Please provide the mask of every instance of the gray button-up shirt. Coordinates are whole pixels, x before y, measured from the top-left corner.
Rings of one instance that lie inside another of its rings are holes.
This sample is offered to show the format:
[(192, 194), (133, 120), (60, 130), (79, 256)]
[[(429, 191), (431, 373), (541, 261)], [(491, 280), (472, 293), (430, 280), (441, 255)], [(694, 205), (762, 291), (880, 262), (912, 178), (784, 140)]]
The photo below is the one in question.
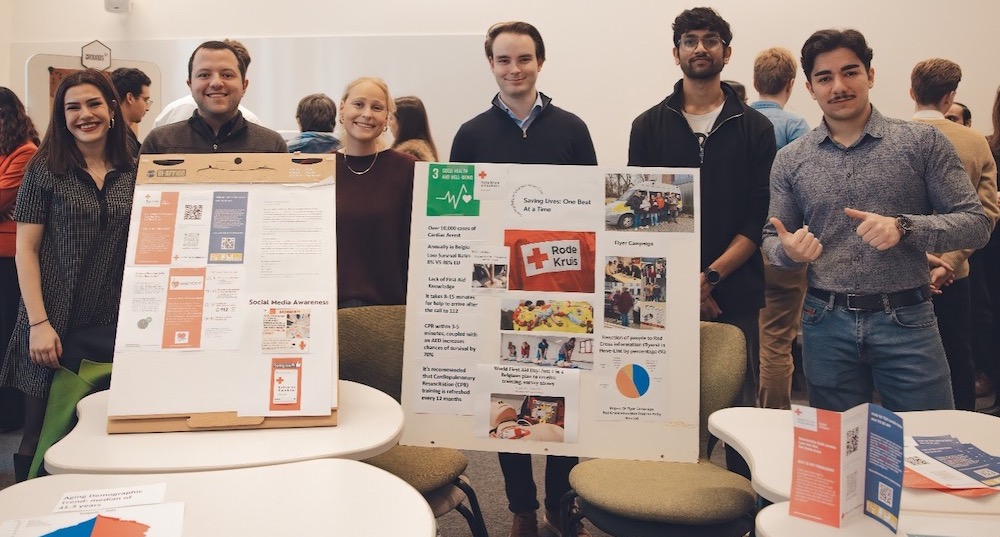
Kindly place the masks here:
[[(777, 153), (771, 172), (771, 193), (769, 214), (779, 219), (791, 233), (805, 225), (818, 237), (824, 248), (819, 258), (811, 264), (808, 274), (809, 286), (834, 292), (867, 294), (892, 292), (917, 287), (929, 283), (929, 272), (925, 252), (982, 247), (989, 238), (990, 224), (953, 146), (943, 134), (932, 126), (884, 117), (873, 107), (871, 116), (860, 138), (848, 148), (833, 140), (825, 122)], [(845, 206), (886, 216), (908, 215), (915, 223), (912, 232), (893, 248), (880, 251), (864, 242), (855, 232), (860, 222), (844, 214)], [(800, 266), (787, 256), (772, 224), (764, 226), (763, 249), (773, 265), (788, 268)]]

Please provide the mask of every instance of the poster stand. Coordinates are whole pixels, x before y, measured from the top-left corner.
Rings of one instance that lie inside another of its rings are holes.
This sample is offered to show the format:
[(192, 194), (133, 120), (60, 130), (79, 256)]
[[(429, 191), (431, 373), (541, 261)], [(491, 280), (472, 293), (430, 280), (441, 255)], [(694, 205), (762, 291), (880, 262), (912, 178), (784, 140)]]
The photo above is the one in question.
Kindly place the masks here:
[[(119, 321), (119, 339), (116, 346), (116, 369), (128, 369), (113, 379), (107, 426), (107, 433), (181, 432), (215, 430), (320, 427), (337, 425), (337, 408), (339, 403), (337, 355), (336, 296), (334, 287), (330, 332), (326, 336), (331, 342), (331, 399), (329, 415), (241, 415), (234, 409), (226, 408), (209, 411), (151, 412), (117, 412), (112, 400), (124, 391), (130, 401), (163, 396), (169, 388), (152, 387), (149, 382), (154, 377), (159, 385), (164, 368), (158, 367), (156, 373), (142, 371), (144, 365), (138, 357), (128, 360), (130, 348), (122, 342), (121, 333), (126, 322), (124, 292), (122, 311)], [(268, 184), (283, 186), (292, 185), (333, 189), (336, 165), (332, 155), (270, 154), (211, 154), (207, 155), (141, 155), (138, 166), (136, 200), (143, 185), (204, 185), (210, 190), (212, 185), (241, 185), (252, 192), (255, 185)], [(220, 381), (219, 376), (202, 378), (182, 372), (173, 374), (182, 379), (186, 389), (172, 390), (173, 396), (215, 392), (214, 385)], [(135, 244), (136, 212), (141, 210), (137, 203), (133, 208), (133, 225), (130, 231), (130, 245)], [(184, 351), (163, 350), (158, 356), (170, 355), (179, 358), (185, 356)], [(327, 332), (325, 324), (318, 323), (311, 328), (314, 333)], [(331, 215), (329, 229), (322, 230), (334, 238), (336, 234)], [(191, 389), (191, 377), (204, 385)], [(245, 359), (245, 352), (228, 352), (240, 359)], [(227, 352), (220, 352), (210, 356), (214, 360)], [(172, 379), (167, 378), (162, 381), (169, 385)], [(232, 407), (240, 406), (234, 399)], [(147, 388), (152, 395), (145, 395)], [(219, 406), (217, 401), (209, 404)], [(192, 405), (201, 408), (205, 405)]]

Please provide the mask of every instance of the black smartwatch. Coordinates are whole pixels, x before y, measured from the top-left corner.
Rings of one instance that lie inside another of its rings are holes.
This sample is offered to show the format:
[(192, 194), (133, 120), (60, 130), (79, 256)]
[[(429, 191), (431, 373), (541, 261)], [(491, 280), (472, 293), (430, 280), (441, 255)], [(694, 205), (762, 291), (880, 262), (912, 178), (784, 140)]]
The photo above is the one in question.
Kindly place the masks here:
[(721, 281), (722, 278), (720, 273), (714, 269), (708, 266), (703, 272), (706, 278), (707, 283), (713, 286), (718, 285)]
[(908, 236), (913, 229), (913, 221), (908, 217), (904, 215), (896, 215), (896, 226), (899, 231), (901, 235), (899, 240), (902, 240)]

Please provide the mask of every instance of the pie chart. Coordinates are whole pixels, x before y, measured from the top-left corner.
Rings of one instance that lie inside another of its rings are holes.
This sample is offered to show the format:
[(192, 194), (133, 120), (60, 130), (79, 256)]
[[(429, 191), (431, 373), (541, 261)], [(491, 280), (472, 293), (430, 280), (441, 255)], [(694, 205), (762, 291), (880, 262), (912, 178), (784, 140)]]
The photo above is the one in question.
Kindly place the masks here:
[(644, 395), (648, 390), (650, 386), (650, 379), (647, 370), (637, 364), (627, 364), (618, 371), (616, 377), (616, 384), (619, 391), (623, 396), (630, 398), (638, 398)]

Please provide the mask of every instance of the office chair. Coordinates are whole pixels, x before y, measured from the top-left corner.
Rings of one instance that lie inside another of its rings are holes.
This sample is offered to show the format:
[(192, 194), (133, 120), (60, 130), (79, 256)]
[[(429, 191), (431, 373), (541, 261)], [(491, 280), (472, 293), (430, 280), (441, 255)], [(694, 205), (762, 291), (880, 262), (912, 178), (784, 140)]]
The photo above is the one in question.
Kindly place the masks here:
[[(712, 463), (706, 453), (695, 463), (594, 459), (579, 463), (569, 475), (571, 490), (562, 501), (563, 519), (567, 524), (565, 531), (583, 517), (610, 535), (633, 537), (693, 536), (743, 536), (752, 529), (755, 495), (748, 480)], [(720, 323), (702, 322), (700, 330), (700, 436), (703, 445), (708, 439), (707, 420), (713, 411), (735, 405), (740, 399), (746, 367), (745, 339), (737, 327)]]
[[(379, 389), (399, 401), (401, 397), (404, 334), (405, 328), (405, 306), (365, 306), (338, 310), (340, 378), (357, 382)], [(450, 448), (397, 445), (381, 455), (362, 461), (387, 471), (404, 480), (421, 493), (428, 502), (436, 518), (456, 509), (467, 521), (474, 537), (488, 537), (487, 529), (474, 491), (464, 473), (469, 461), (460, 451)], [(469, 507), (464, 503), (468, 498)]]

